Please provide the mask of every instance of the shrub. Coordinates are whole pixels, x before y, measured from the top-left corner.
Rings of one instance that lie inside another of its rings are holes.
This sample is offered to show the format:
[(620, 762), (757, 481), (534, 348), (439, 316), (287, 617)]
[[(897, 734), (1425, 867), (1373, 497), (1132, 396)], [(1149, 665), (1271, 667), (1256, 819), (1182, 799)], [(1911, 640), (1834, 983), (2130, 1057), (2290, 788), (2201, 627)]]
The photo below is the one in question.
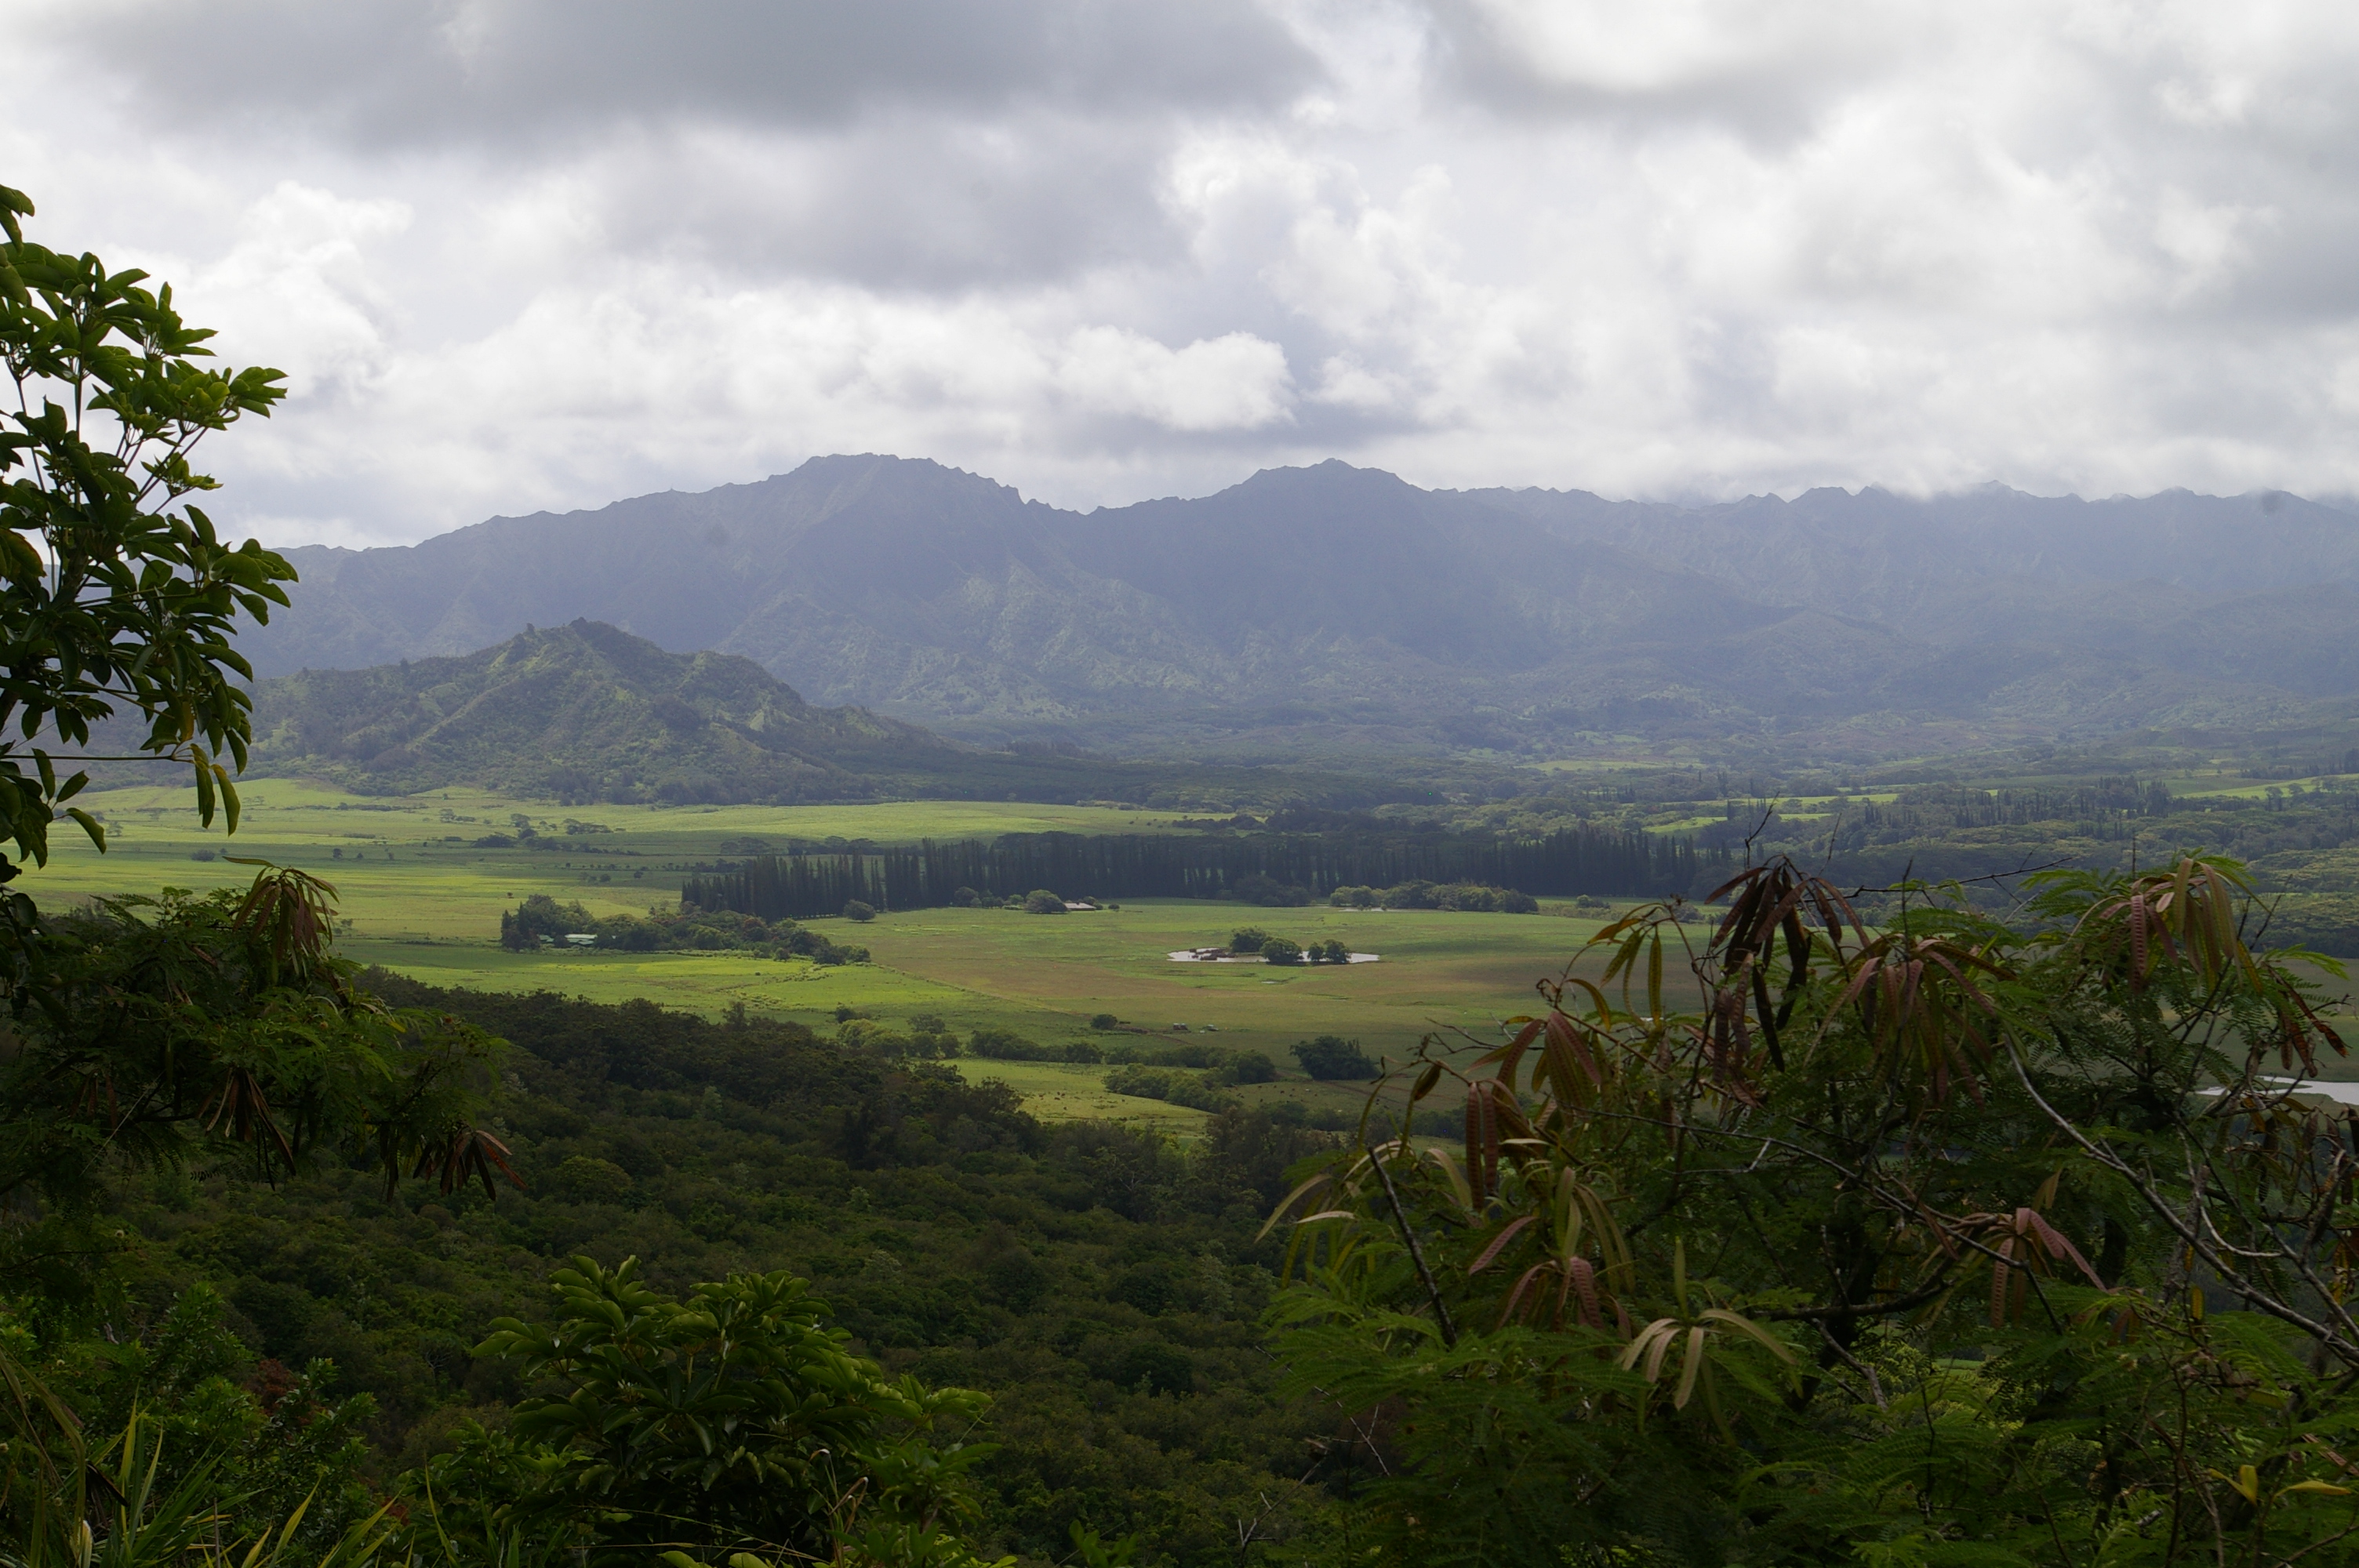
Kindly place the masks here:
[(1362, 1050), (1357, 1040), (1322, 1034), (1312, 1041), (1297, 1043), (1290, 1050), (1309, 1076), (1321, 1081), (1364, 1080), (1375, 1076), (1376, 1065)]
[(1109, 1093), (1155, 1099), (1192, 1108), (1216, 1112), (1235, 1107), (1234, 1098), (1219, 1093), (1212, 1081), (1194, 1074), (1175, 1069), (1133, 1066), (1112, 1072), (1104, 1081)]
[(1518, 914), (1531, 914), (1540, 913), (1538, 900), (1531, 895), (1514, 890), (1505, 890), (1499, 896), (1498, 908), (1504, 913)]
[(1038, 889), (1032, 892), (1023, 899), (1021, 906), (1024, 912), (1036, 914), (1061, 914), (1066, 913), (1065, 902), (1060, 894), (1045, 889)]
[(1269, 938), (1266, 933), (1254, 927), (1236, 929), (1229, 941), (1229, 952), (1240, 956), (1260, 953)]
[(560, 904), (547, 893), (529, 894), (516, 911), (502, 914), (501, 945), (513, 950), (527, 950), (539, 946), (541, 937), (558, 938), (568, 933), (592, 930), (595, 921), (579, 902)]
[(962, 886), (953, 891), (951, 897), (951, 905), (961, 908), (971, 908), (976, 906), (981, 902), (981, 896), (973, 888)]
[(1102, 1012), (1093, 1016), (1090, 1022), (1090, 1027), (1094, 1030), (1109, 1031), (1118, 1028), (1120, 1021), (1117, 1016), (1109, 1012)]
[(1240, 1052), (1209, 1073), (1207, 1081), (1217, 1084), (1257, 1084), (1276, 1081), (1278, 1076), (1277, 1065), (1266, 1054), (1257, 1052)]
[(1261, 946), (1261, 954), (1266, 963), (1279, 965), (1293, 965), (1303, 961), (1303, 948), (1291, 939), (1279, 936), (1266, 938)]
[(874, 907), (859, 900), (853, 900), (846, 903), (842, 912), (844, 918), (856, 923), (865, 923), (875, 918), (876, 912)]
[(1313, 945), (1305, 950), (1306, 956), (1312, 963), (1344, 964), (1349, 962), (1350, 949), (1339, 940), (1331, 939)]
[(1095, 1064), (1103, 1060), (1104, 1051), (1095, 1042), (1081, 1041), (1061, 1044), (1046, 1044), (1027, 1040), (1012, 1032), (995, 1028), (979, 1028), (971, 1033), (967, 1044), (967, 1054), (986, 1060)]
[(931, 1060), (955, 1058), (961, 1054), (960, 1043), (955, 1035), (944, 1030), (921, 1031), (914, 1029), (910, 1038), (911, 1055)]
[(1122, 1387), (1152, 1394), (1182, 1395), (1195, 1392), (1193, 1364), (1184, 1349), (1151, 1340), (1127, 1348), (1110, 1374), (1110, 1379)]
[(970, 1055), (983, 1060), (1037, 1060), (1038, 1046), (1009, 1031), (994, 1028), (978, 1028), (971, 1032), (967, 1044), (967, 1051)]
[(548, 1184), (553, 1195), (563, 1200), (577, 1203), (619, 1204), (625, 1201), (633, 1186), (633, 1177), (619, 1166), (604, 1159), (574, 1154), (564, 1161), (552, 1174)]
[(1368, 908), (1376, 906), (1380, 901), (1379, 892), (1369, 886), (1355, 886), (1336, 887), (1330, 894), (1328, 902), (1334, 907)]

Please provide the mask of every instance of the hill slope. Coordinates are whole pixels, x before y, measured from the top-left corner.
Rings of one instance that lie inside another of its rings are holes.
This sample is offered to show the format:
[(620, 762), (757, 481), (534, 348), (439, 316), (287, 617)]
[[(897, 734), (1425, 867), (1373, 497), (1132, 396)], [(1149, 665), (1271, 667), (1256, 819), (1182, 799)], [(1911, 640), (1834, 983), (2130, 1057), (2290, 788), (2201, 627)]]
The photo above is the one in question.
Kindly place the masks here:
[(495, 520), (402, 549), (291, 551), (303, 577), (294, 609), (245, 643), (265, 674), (463, 652), (538, 622), (597, 616), (669, 649), (738, 653), (825, 703), (853, 703), (973, 739), (1052, 738), (1144, 751), (1267, 756), (1325, 748), (1550, 747), (1601, 730), (1719, 738), (1800, 733), (1851, 752), (2145, 726), (2302, 722), (2317, 700), (2359, 693), (2359, 648), (2343, 631), (2359, 612), (2359, 518), (2286, 495), (2045, 500), (1995, 487), (1929, 501), (1833, 490), (1697, 508), (1605, 501), (1581, 492), (1430, 492), (1338, 462), (1265, 472), (1216, 495), (1078, 514), (1026, 502), (1011, 489), (929, 462), (871, 456), (824, 458), (758, 484), (638, 497), (591, 513)]
[(924, 730), (853, 708), (817, 708), (747, 659), (718, 654), (675, 654), (603, 623), (580, 622), (530, 632), (464, 656), (416, 660), (356, 671), (310, 671), (259, 683), (255, 693), (256, 773), (307, 772), (373, 790), (406, 793), (460, 782), (575, 801), (644, 798), (669, 802), (856, 799), (880, 793), (889, 774), (957, 770), (965, 758)]

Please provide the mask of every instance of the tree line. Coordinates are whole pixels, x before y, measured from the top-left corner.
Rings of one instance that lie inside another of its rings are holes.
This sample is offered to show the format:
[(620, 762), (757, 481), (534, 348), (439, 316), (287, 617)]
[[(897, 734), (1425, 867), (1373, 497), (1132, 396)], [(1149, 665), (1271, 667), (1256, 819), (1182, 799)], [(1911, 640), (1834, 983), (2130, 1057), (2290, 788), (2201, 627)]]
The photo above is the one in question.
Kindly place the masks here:
[(1473, 882), (1551, 896), (1686, 892), (1729, 863), (1727, 850), (1698, 849), (1686, 838), (1582, 824), (1542, 836), (1406, 836), (1353, 833), (1198, 838), (1139, 835), (1028, 834), (875, 849), (761, 856), (734, 870), (692, 874), (683, 885), (682, 902), (703, 909), (737, 911), (772, 920), (836, 914), (853, 899), (887, 910), (948, 906), (962, 888), (993, 899), (1047, 886), (1071, 898), (1222, 897), (1247, 878), (1262, 878), (1323, 895), (1341, 886), (1390, 886), (1411, 881)]

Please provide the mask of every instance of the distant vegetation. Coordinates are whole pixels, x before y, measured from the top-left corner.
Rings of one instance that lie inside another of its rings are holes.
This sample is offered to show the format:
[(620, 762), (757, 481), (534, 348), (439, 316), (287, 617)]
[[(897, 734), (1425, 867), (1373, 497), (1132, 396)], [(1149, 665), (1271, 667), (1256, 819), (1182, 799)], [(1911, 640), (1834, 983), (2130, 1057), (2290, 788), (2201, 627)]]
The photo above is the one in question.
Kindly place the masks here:
[(1330, 892), (1326, 900), (1335, 907), (1400, 909), (1437, 909), (1453, 911), (1538, 914), (1538, 902), (1528, 893), (1513, 889), (1462, 882), (1442, 885), (1419, 881), (1381, 889), (1361, 886), (1338, 887)]
[[(1534, 910), (1533, 894), (1680, 892), (1729, 863), (1725, 849), (1697, 849), (1682, 838), (1621, 830), (1582, 821), (1535, 836), (1496, 832), (1451, 835), (1364, 828), (1325, 833), (1255, 832), (1199, 837), (1043, 834), (846, 852), (755, 857), (736, 871), (699, 873), (683, 883), (682, 900), (701, 908), (737, 910), (774, 920), (834, 913), (854, 896), (885, 909), (951, 906), (966, 895), (1056, 900), (1064, 897), (1235, 897), (1275, 907), (1299, 906), (1341, 889), (1346, 903), (1392, 902), (1386, 907)], [(1269, 889), (1299, 889), (1297, 895), (1272, 898)]]
[(1236, 930), (1230, 938), (1227, 950), (1232, 955), (1241, 957), (1260, 956), (1267, 964), (1339, 964), (1348, 962), (1351, 951), (1339, 940), (1332, 939), (1303, 945), (1285, 936), (1269, 935), (1254, 926)]
[(560, 903), (550, 894), (534, 894), (501, 917), (500, 943), (515, 952), (569, 945), (571, 937), (590, 937), (589, 946), (628, 952), (743, 950), (771, 957), (807, 957), (819, 964), (865, 963), (870, 956), (866, 947), (839, 945), (788, 920), (771, 922), (733, 912), (651, 907), (645, 916), (594, 915), (578, 902)]
[(1307, 1075), (1315, 1079), (1331, 1080), (1367, 1079), (1375, 1076), (1378, 1065), (1362, 1051), (1358, 1041), (1323, 1033), (1312, 1040), (1297, 1044), (1291, 1050)]

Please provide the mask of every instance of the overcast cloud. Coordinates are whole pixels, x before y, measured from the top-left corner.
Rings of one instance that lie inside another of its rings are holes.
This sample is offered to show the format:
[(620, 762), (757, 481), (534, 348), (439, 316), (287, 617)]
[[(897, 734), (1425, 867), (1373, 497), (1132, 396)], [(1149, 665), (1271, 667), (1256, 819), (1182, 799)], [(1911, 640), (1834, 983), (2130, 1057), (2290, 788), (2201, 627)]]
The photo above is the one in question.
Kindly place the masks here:
[(11, 58), (0, 175), (41, 204), (31, 235), (166, 276), (236, 362), (284, 366), (295, 393), (282, 415), (213, 450), (227, 514), (275, 543), (407, 541), (500, 514), (759, 478), (828, 450), (929, 456), (1079, 507), (1217, 489), (1263, 466), (1339, 456), (1434, 486), (1545, 483), (1623, 495), (1712, 497), (1829, 483), (1936, 491), (1995, 480), (2039, 492), (2359, 492), (2359, 8), (2341, 4), (1843, 0), (1440, 0), (1397, 5), (1286, 0), (859, 0), (622, 4), (615, 0), (212, 0), (206, 5), (0, 0)]

